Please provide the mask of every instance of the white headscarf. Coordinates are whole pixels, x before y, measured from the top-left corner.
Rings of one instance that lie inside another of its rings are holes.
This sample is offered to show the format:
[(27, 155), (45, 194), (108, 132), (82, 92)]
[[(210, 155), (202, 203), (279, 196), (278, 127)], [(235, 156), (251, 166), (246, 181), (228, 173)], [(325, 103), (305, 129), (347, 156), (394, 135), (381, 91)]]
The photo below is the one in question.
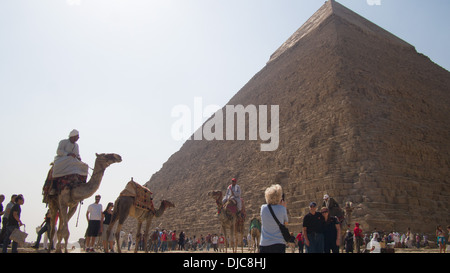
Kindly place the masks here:
[(79, 134), (79, 132), (75, 129), (74, 129), (70, 132), (69, 137), (72, 137), (80, 135)]

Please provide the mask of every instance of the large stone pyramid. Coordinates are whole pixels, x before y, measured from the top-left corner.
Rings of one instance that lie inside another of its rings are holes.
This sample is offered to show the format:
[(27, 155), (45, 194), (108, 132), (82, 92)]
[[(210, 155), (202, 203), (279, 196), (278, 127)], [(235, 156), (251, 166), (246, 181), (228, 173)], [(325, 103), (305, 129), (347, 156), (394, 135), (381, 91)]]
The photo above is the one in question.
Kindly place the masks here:
[(228, 105), (279, 105), (279, 148), (271, 152), (261, 152), (260, 147), (261, 141), (241, 140), (188, 140), (146, 184), (154, 193), (156, 205), (163, 198), (175, 202), (176, 208), (167, 211), (161, 218), (155, 219), (152, 225), (187, 232), (189, 236), (220, 231), (214, 202), (206, 194), (211, 190), (225, 190), (233, 177), (237, 177), (243, 192), (248, 218), (259, 215), (260, 206), (265, 203), (264, 189), (274, 183), (282, 183), (287, 199), (291, 231), (300, 232), (302, 220), (311, 201), (321, 202), (324, 194), (329, 194), (342, 205), (347, 201), (354, 203), (353, 222), (359, 221), (366, 232), (373, 229), (404, 232), (409, 227), (415, 232), (433, 233), (437, 224), (446, 225), (450, 214), (450, 73), (416, 51), (414, 47), (336, 2), (329, 0), (272, 55), (266, 65), (229, 101)]

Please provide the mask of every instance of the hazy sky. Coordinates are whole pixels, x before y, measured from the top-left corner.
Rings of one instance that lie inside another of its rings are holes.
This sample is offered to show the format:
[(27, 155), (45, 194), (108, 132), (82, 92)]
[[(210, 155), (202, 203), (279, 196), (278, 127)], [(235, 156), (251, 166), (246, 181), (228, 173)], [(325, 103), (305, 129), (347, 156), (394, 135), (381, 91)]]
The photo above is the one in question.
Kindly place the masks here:
[[(265, 65), (271, 54), (323, 4), (324, 0), (72, 0), (0, 0), (0, 152), (0, 192), (6, 196), (5, 207), (12, 193), (23, 193), (26, 201), (22, 208), (22, 221), (26, 224), (30, 242), (36, 239), (35, 227), (42, 223), (46, 208), (41, 195), (42, 186), (59, 141), (67, 137), (74, 127), (80, 131), (79, 147), (83, 161), (93, 166), (96, 153), (119, 153), (124, 161), (108, 168), (97, 193), (102, 195), (102, 206), (114, 201), (131, 177), (143, 185), (184, 142), (173, 139), (170, 129), (177, 119), (171, 115), (171, 109), (180, 104), (194, 108), (194, 98), (201, 98), (204, 106), (211, 104), (223, 106)], [(380, 5), (369, 5), (367, 0), (340, 0), (339, 2), (411, 44), (421, 53), (450, 71), (450, 17), (450, 0), (417, 1), (407, 0), (380, 0)], [(74, 227), (78, 211), (70, 223), (71, 241), (75, 241), (84, 236), (87, 225), (85, 217), (87, 206), (95, 201), (92, 197), (85, 200), (81, 210), (78, 227)]]

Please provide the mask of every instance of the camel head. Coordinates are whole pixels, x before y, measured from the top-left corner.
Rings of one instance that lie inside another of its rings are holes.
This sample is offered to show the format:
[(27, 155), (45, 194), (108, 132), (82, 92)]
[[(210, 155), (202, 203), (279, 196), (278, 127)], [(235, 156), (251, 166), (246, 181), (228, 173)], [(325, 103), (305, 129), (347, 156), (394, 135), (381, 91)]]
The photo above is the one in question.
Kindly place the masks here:
[(161, 203), (161, 207), (164, 207), (166, 209), (171, 207), (175, 207), (175, 205), (171, 202), (167, 200), (162, 200)]
[(160, 206), (160, 208), (155, 212), (155, 216), (158, 217), (162, 216), (163, 212), (164, 213), (166, 209), (171, 207), (175, 207), (175, 205), (171, 202), (167, 200), (162, 200)]
[(108, 154), (103, 153), (101, 154), (97, 154), (96, 152), (96, 162), (104, 164), (106, 168), (107, 167), (114, 163), (118, 163), (122, 161), (122, 159), (120, 155), (112, 153)]
[(214, 200), (218, 201), (216, 200), (220, 200), (221, 202), (222, 198), (222, 192), (220, 191), (210, 191), (208, 194), (208, 196), (211, 196)]

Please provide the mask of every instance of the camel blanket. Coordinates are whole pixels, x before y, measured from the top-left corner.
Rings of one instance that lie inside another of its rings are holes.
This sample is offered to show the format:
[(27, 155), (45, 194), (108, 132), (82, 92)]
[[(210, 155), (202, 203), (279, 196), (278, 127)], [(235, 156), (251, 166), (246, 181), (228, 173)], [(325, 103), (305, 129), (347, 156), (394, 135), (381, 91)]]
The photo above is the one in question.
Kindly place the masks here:
[(149, 210), (154, 210), (153, 202), (151, 197), (152, 193), (148, 188), (141, 185), (132, 180), (127, 183), (127, 184), (125, 188), (120, 194), (120, 196), (128, 196), (135, 197), (134, 200), (134, 205), (137, 207)]

